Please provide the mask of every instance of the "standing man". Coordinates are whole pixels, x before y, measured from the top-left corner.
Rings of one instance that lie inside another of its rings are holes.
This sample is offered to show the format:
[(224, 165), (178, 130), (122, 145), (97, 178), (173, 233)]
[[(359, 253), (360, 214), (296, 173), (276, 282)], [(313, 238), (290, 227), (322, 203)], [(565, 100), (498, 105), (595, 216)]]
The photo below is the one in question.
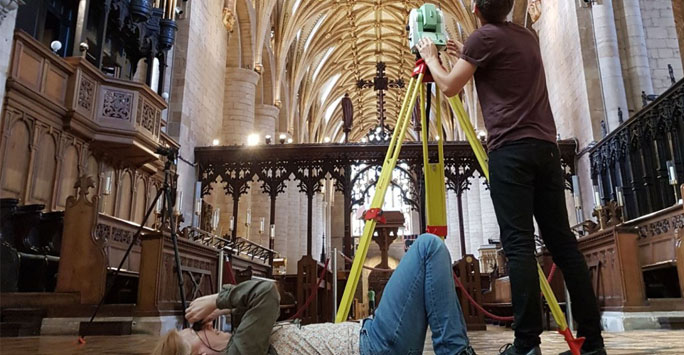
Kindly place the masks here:
[(376, 306), (375, 303), (375, 291), (372, 289), (371, 288), (368, 292), (369, 305), (369, 309), (370, 315), (374, 315), (374, 311)]
[(452, 41), (448, 49), (459, 53), (460, 59), (449, 74), (440, 64), (437, 49), (429, 39), (423, 39), (417, 46), (437, 85), (450, 97), (459, 93), (467, 82), (474, 76), (485, 123), (489, 136), (488, 141), (491, 196), (501, 233), (501, 239), (509, 264), (514, 319), (515, 341), (504, 349), (502, 354), (542, 354), (539, 348), (542, 325), (540, 289), (536, 263), (533, 216), (537, 221), (542, 237), (554, 260), (562, 271), (573, 303), (582, 307), (573, 307), (573, 315), (579, 324), (578, 336), (586, 337), (581, 354), (604, 355), (605, 351), (601, 334), (600, 315), (585, 259), (578, 249), (576, 239), (570, 229), (565, 202), (564, 182), (556, 139), (556, 129), (548, 98), (544, 69), (537, 37), (530, 31), (505, 20), (513, 5), (514, 0), (474, 0), (474, 12), (483, 25), (470, 35), (462, 51)]

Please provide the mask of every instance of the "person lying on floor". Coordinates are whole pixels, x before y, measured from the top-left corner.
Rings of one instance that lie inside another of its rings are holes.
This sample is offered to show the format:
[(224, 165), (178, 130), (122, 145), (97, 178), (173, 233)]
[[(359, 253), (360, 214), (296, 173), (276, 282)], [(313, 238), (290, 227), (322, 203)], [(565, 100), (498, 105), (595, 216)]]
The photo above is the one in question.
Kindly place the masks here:
[(213, 330), (210, 325), (197, 332), (187, 328), (179, 333), (175, 330), (162, 337), (153, 355), (219, 354), (240, 354), (247, 355), (270, 354), (398, 354), (422, 354), (428, 325), (432, 332), (432, 341), (435, 354), (448, 354), (471, 355), (476, 354), (469, 345), (465, 324), (453, 281), (450, 256), (445, 244), (439, 237), (429, 234), (423, 234), (414, 242), (393, 273), (384, 290), (382, 299), (373, 316), (361, 322), (326, 323), (301, 326), (290, 323), (276, 323), (279, 313), (279, 294), (273, 281), (251, 280), (235, 285), (224, 285), (220, 293), (195, 299), (186, 310), (186, 319), (192, 323), (204, 321), (207, 325), (223, 310), (232, 309), (236, 312), (244, 312), (240, 325), (233, 334)]

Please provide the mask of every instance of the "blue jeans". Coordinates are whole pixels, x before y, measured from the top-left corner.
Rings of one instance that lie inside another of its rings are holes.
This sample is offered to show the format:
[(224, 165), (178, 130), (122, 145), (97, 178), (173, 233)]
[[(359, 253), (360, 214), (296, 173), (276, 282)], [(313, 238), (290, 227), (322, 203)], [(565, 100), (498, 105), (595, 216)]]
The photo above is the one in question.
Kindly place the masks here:
[(360, 355), (405, 354), (422, 354), (428, 324), (432, 332), (433, 347), (436, 354), (455, 354), (465, 349), (468, 345), (468, 341), (465, 324), (453, 281), (450, 256), (445, 244), (439, 237), (429, 234), (423, 234), (414, 242), (392, 275), (383, 292), (382, 299), (375, 312), (375, 317), (364, 320), (360, 337)]

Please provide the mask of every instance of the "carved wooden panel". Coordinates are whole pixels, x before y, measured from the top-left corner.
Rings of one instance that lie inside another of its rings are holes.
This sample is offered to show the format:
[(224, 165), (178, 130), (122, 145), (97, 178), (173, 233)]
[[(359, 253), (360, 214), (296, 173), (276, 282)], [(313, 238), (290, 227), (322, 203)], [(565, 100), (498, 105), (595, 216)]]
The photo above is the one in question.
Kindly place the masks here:
[(58, 209), (63, 209), (66, 203), (68, 196), (72, 195), (74, 190), (73, 189), (74, 184), (78, 178), (78, 160), (79, 162), (78, 152), (75, 146), (68, 144), (65, 148), (61, 165), (61, 174), (59, 178), (59, 188), (57, 200), (55, 205), (56, 205)]
[(124, 171), (121, 175), (119, 198), (117, 205), (118, 205), (118, 212), (117, 217), (124, 219), (129, 219), (130, 217), (132, 196), (132, 177), (129, 171)]
[[(133, 242), (133, 237), (139, 226), (131, 222), (108, 216), (99, 213), (98, 218), (98, 223), (96, 227), (96, 238), (104, 242), (105, 255), (107, 255), (107, 266), (110, 268), (117, 268), (128, 246)], [(128, 271), (137, 272), (140, 270), (140, 250), (141, 240), (139, 239), (133, 248), (129, 257), (125, 261), (122, 268)]]
[(135, 192), (134, 197), (134, 207), (132, 219), (135, 223), (141, 224), (143, 222), (143, 218), (146, 211), (147, 202), (146, 198), (147, 194), (145, 181), (140, 177), (139, 177), (136, 182)]
[(90, 117), (94, 107), (94, 103), (96, 92), (96, 82), (85, 74), (81, 73), (79, 82), (78, 80), (77, 99), (76, 106), (77, 110), (82, 110), (84, 114)]
[(52, 194), (55, 181), (56, 167), (56, 148), (55, 139), (50, 133), (46, 132), (39, 141), (36, 151), (36, 156), (34, 160), (34, 179), (32, 185), (32, 202), (43, 204), (47, 206), (51, 206)]
[(643, 266), (651, 265), (663, 262), (667, 262), (676, 260), (676, 231), (684, 229), (684, 213), (678, 204), (655, 214), (650, 218), (640, 223), (636, 226), (639, 234), (640, 261)]
[(29, 145), (31, 133), (26, 122), (22, 120), (16, 120), (8, 131), (5, 155), (2, 160), (2, 197), (8, 197), (17, 198), (23, 201), (23, 194), (25, 187), (28, 173), (29, 155)]
[[(151, 170), (139, 170), (135, 173), (144, 177), (144, 187), (139, 195), (141, 200), (132, 202), (130, 197), (124, 202), (117, 196), (121, 182), (121, 169), (133, 169), (151, 161), (158, 168), (157, 156), (151, 153), (160, 142), (161, 110), (166, 107), (164, 100), (146, 86), (123, 80), (115, 80), (105, 76), (83, 58), (59, 58), (42, 44), (24, 33), (19, 32), (14, 35), (14, 48), (6, 95), (8, 99), (1, 111), (2, 117), (0, 133), (0, 197), (18, 198), (24, 203), (45, 203), (47, 211), (64, 209), (67, 197), (73, 193), (73, 185), (80, 173), (94, 178), (97, 193), (104, 197), (98, 209), (112, 216), (117, 215), (118, 205), (123, 202), (126, 218), (132, 218), (129, 214), (136, 213), (139, 218), (141, 205), (146, 203), (146, 192)], [(149, 107), (147, 125), (150, 131), (140, 127), (136, 133), (136, 124), (133, 120), (138, 101), (144, 99)], [(103, 196), (100, 186), (105, 179), (98, 166), (106, 161), (118, 168), (111, 172), (111, 194)], [(97, 125), (100, 115), (109, 124)], [(177, 145), (165, 135), (163, 139), (171, 145)], [(106, 100), (101, 86), (110, 91)], [(119, 149), (112, 154), (114, 144), (127, 149)], [(127, 193), (132, 196), (132, 180)], [(68, 122), (69, 131), (63, 130)], [(54, 140), (49, 142), (48, 135)]]
[(49, 98), (62, 105), (66, 103), (67, 83), (68, 85), (69, 74), (52, 65), (47, 64), (46, 72), (46, 80), (43, 89), (43, 93)]
[(100, 184), (99, 163), (95, 157), (91, 154), (86, 161), (86, 175), (93, 177), (95, 185), (94, 191), (100, 192), (99, 188)]
[(14, 65), (14, 69), (13, 76), (18, 79), (21, 83), (34, 90), (39, 93), (43, 79), (43, 72), (44, 58), (38, 53), (28, 48), (21, 42), (16, 42), (15, 48)]
[(622, 310), (626, 307), (643, 306), (645, 302), (644, 288), (641, 267), (638, 257), (637, 235), (627, 230), (616, 226), (579, 239), (579, 250), (584, 254), (591, 274), (593, 286), (601, 308), (605, 310)]
[(98, 101), (98, 115), (97, 120), (101, 125), (114, 128), (127, 129), (133, 129), (131, 120), (133, 115), (134, 99), (135, 97), (133, 92), (108, 86), (102, 86), (99, 94), (100, 98)]
[[(138, 300), (135, 312), (140, 315), (179, 314), (181, 310), (180, 305), (180, 291), (178, 285), (172, 241), (168, 234), (163, 236), (159, 233), (152, 233), (145, 236), (143, 240), (140, 278)], [(218, 292), (216, 278), (218, 258), (217, 250), (180, 237), (178, 242), (184, 286), (185, 297), (188, 302), (198, 297)]]

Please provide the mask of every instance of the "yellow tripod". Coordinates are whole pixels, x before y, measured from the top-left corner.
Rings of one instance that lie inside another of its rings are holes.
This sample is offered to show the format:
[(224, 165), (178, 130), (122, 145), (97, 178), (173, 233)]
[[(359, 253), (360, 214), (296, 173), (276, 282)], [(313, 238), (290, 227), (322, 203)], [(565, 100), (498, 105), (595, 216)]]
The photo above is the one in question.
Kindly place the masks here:
[[(438, 163), (428, 163), (428, 132), (429, 128), (425, 111), (426, 91), (424, 82), (432, 82), (431, 78), (426, 77), (427, 67), (423, 61), (418, 59), (407, 88), (407, 94), (404, 99), (376, 187), (376, 191), (369, 208), (364, 217), (366, 222), (338, 310), (335, 323), (346, 321), (351, 305), (377, 222), (384, 220), (381, 210), (387, 189), (391, 182), (392, 172), (395, 168), (410, 119), (410, 115), (419, 95), (421, 100), (422, 139), (426, 193), (426, 214), (427, 232), (445, 238), (447, 233), (446, 220), (446, 196), (444, 170), (443, 137), (438, 137)], [(559, 329), (559, 333), (563, 334), (573, 354), (579, 355), (584, 338), (575, 339), (569, 329), (564, 315), (539, 264), (538, 270), (541, 289)], [(477, 136), (460, 100), (456, 96), (449, 99), (450, 105), (475, 154), (485, 176), (489, 181), (488, 161), (487, 154)], [(436, 95), (437, 99), (436, 125), (441, 133), (441, 114), (440, 95)]]

